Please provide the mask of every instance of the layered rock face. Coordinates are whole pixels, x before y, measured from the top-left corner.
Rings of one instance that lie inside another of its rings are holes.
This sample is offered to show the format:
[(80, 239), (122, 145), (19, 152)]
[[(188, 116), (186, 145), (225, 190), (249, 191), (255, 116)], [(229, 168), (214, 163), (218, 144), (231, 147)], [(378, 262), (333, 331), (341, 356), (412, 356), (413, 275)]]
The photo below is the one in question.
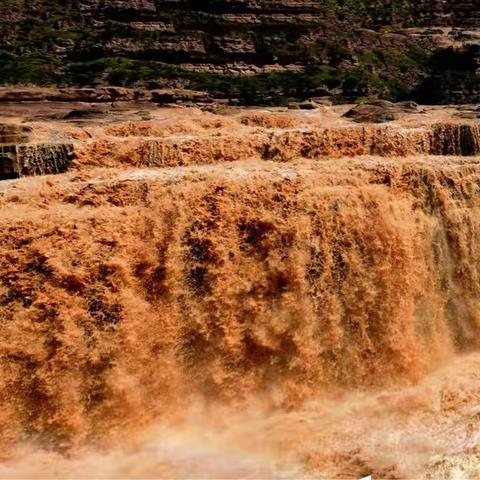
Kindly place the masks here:
[(9, 124), (0, 124), (0, 180), (14, 179), (22, 176), (51, 174), (60, 173), (67, 171), (73, 158), (73, 150), (72, 145), (61, 143), (44, 143), (34, 142), (30, 143), (30, 138), (31, 128), (24, 126)]
[[(306, 0), (214, 0), (198, 2), (191, 0), (71, 0), (67, 2), (38, 0), (7, 2), (2, 8), (0, 55), (3, 61), (0, 70), (0, 82), (95, 84), (184, 87), (210, 91), (218, 96), (238, 98), (241, 103), (262, 103), (280, 98), (331, 95), (341, 100), (373, 95), (391, 98), (422, 96), (433, 102), (464, 102), (472, 95), (480, 97), (480, 89), (475, 73), (480, 63), (480, 34), (475, 30), (480, 24), (480, 5), (471, 0), (454, 1), (436, 0), (407, 1), (385, 0), (363, 2), (327, 0), (322, 2)], [(433, 92), (427, 78), (448, 72), (441, 82), (435, 80), (436, 87)], [(233, 81), (224, 75), (233, 75)]]

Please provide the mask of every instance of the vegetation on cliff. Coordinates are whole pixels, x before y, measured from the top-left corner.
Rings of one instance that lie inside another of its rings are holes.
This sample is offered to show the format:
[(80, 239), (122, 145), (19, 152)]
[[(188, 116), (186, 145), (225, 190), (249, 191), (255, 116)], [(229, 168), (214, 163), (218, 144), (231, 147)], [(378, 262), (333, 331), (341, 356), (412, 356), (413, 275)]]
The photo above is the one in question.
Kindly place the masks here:
[(394, 100), (414, 98), (429, 102), (462, 101), (453, 94), (463, 90), (480, 93), (480, 83), (475, 74), (477, 50), (453, 51), (451, 56), (440, 54), (432, 39), (438, 30), (430, 35), (411, 35), (408, 27), (468, 22), (456, 12), (454, 2), (432, 2), (401, 0), (329, 0), (325, 2), (244, 2), (240, 0), (227, 3), (217, 0), (203, 3), (137, 0), (116, 2), (107, 0), (96, 2), (88, 0), (6, 0), (0, 8), (0, 84), (112, 85), (158, 87), (182, 87), (205, 90), (216, 96), (238, 99), (240, 103), (269, 104), (310, 97), (328, 95), (340, 101), (369, 97), (380, 97)]

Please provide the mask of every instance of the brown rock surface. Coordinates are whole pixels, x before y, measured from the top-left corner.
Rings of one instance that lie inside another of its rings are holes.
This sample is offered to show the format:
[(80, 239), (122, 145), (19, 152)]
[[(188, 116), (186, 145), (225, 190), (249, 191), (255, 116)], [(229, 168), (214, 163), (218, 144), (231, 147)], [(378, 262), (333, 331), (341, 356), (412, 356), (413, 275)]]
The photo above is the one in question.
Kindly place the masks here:
[(376, 101), (377, 102), (359, 104), (348, 111), (344, 116), (358, 123), (383, 123), (397, 120), (407, 113), (412, 114), (425, 112), (418, 105), (413, 102), (406, 102), (394, 103), (386, 101)]

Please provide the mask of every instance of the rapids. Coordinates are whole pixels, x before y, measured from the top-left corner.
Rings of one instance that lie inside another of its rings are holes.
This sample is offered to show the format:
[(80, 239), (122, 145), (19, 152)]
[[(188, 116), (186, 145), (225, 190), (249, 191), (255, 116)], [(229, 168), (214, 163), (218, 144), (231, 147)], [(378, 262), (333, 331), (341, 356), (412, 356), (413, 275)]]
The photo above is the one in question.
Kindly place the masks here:
[(232, 111), (224, 115), (184, 109), (153, 110), (147, 115), (125, 109), (88, 122), (46, 121), (42, 103), (28, 144), (15, 147), (20, 164), (32, 166), (31, 175), (69, 170), (57, 176), (43, 176), (0, 181), (0, 478), (359, 478), (372, 474), (376, 478), (479, 478), (480, 331), (480, 131), (474, 122), (460, 117), (466, 110), (423, 109), (387, 125), (356, 125), (342, 116), (347, 107), (340, 106), (305, 112)]
[[(124, 171), (113, 169), (7, 182), (0, 188), (0, 324), (0, 375), (2, 478), (58, 477), (281, 478), (353, 478), (374, 473), (379, 478), (427, 477), (471, 465), (470, 476), (478, 472), (475, 421), (477, 417), (480, 274), (480, 171), (477, 157), (422, 157), (398, 159), (360, 157), (284, 163), (258, 162)], [(456, 465), (458, 456), (468, 459)]]

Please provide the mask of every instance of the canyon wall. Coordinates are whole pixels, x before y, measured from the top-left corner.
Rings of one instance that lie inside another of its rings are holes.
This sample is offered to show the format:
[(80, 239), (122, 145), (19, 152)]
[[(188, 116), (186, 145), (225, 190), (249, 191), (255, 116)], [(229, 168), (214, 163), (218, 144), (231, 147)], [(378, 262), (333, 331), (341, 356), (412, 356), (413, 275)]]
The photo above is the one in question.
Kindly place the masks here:
[(407, 1), (387, 0), (360, 2), (327, 0), (322, 2), (302, 0), (278, 1), (245, 0), (227, 1), (148, 0), (116, 1), (71, 0), (67, 2), (36, 0), (2, 2), (0, 26), (0, 83), (74, 84), (78, 85), (97, 84), (187, 87), (247, 103), (274, 103), (283, 98), (303, 98), (328, 95), (341, 101), (368, 96), (398, 98), (413, 97), (434, 103), (461, 102), (480, 97), (480, 88), (476, 73), (479, 63), (479, 43), (480, 7), (474, 1)]

